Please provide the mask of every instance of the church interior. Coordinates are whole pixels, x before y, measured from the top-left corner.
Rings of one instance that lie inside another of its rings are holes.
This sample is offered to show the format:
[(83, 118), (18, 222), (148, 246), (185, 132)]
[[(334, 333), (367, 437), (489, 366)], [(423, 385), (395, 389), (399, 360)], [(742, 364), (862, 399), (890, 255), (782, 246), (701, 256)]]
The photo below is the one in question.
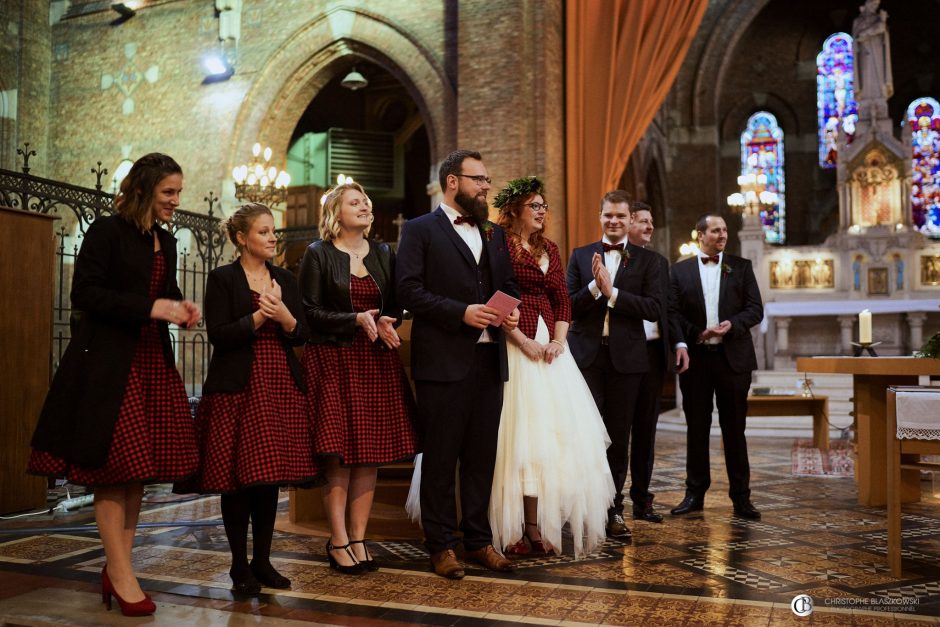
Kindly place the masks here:
[[(934, 387), (940, 379), (940, 79), (940, 3), (900, 0), (384, 0), (4, 0), (0, 4), (0, 285), (7, 296), (0, 315), (0, 450), (0, 625), (111, 625), (129, 621), (99, 603), (98, 573), (105, 559), (84, 488), (25, 474), (30, 438), (51, 378), (72, 336), (72, 270), (89, 223), (110, 212), (114, 196), (135, 158), (156, 151), (174, 156), (186, 174), (181, 206), (171, 228), (178, 241), (178, 281), (185, 298), (202, 303), (207, 273), (236, 255), (219, 224), (246, 201), (271, 205), (278, 232), (278, 265), (296, 271), (307, 243), (317, 238), (322, 198), (332, 185), (352, 177), (368, 191), (376, 215), (371, 238), (395, 245), (406, 222), (435, 209), (442, 199), (437, 167), (457, 147), (481, 151), (496, 191), (510, 179), (534, 174), (544, 181), (551, 210), (545, 229), (563, 255), (600, 237), (597, 208), (606, 190), (622, 189), (650, 206), (655, 228), (650, 247), (672, 263), (697, 254), (694, 225), (703, 212), (720, 212), (728, 224), (728, 251), (751, 261), (762, 298), (765, 319), (751, 331), (758, 362), (751, 391), (747, 426), (753, 499), (764, 515), (760, 521), (732, 517), (717, 419), (710, 440), (713, 483), (704, 511), (681, 517), (667, 515), (684, 494), (686, 425), (675, 376), (664, 387), (651, 485), (663, 523), (628, 520), (633, 541), (610, 538), (592, 554), (575, 560), (568, 535), (561, 556), (515, 556), (512, 574), (471, 568), (463, 581), (444, 580), (430, 571), (421, 528), (404, 513), (411, 464), (382, 467), (369, 534), (379, 571), (352, 578), (327, 569), (327, 528), (317, 489), (281, 489), (272, 560), (294, 585), (245, 598), (232, 592), (218, 497), (174, 494), (163, 484), (147, 486), (132, 561), (159, 608), (151, 624), (389, 625), (404, 624), (920, 625), (940, 622), (940, 464), (940, 428), (929, 414), (913, 440), (898, 439), (905, 419), (887, 386)], [(190, 398), (199, 399), (211, 349), (204, 326), (172, 330), (177, 364)], [(400, 353), (408, 366), (407, 321)]]

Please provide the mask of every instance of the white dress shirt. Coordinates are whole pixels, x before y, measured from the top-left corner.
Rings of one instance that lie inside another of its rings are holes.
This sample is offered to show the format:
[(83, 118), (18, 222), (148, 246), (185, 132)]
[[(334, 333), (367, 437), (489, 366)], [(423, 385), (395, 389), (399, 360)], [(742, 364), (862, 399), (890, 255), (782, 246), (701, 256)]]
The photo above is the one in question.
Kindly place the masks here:
[[(612, 282), (613, 282), (624, 258), (619, 250), (611, 250), (604, 253), (604, 260), (605, 266), (609, 273)], [(588, 288), (595, 300), (599, 299), (603, 295), (596, 283), (596, 279), (589, 283)], [(611, 294), (606, 306), (611, 310), (615, 307), (619, 291), (617, 287), (612, 287)], [(602, 333), (603, 337), (609, 337), (609, 311), (605, 315)], [(605, 235), (601, 241), (609, 245), (613, 243)], [(620, 241), (626, 250), (626, 239)]]
[[(479, 263), (482, 253), (483, 247), (483, 243), (479, 228), (467, 223), (463, 223), (459, 225), (455, 224), (457, 217), (461, 215), (457, 210), (441, 202), (441, 208), (447, 216), (456, 232), (467, 245), (471, 252), (476, 262)], [(488, 329), (484, 329), (481, 334), (478, 343), (492, 342), (493, 340)]]
[[(701, 259), (703, 255), (699, 255), (698, 266), (704, 296), (706, 316), (706, 328), (716, 327), (720, 322), (718, 309), (721, 274), (721, 269), (723, 258), (723, 252), (720, 252), (718, 263), (702, 263)], [(722, 337), (712, 337), (705, 341), (709, 344), (717, 344), (722, 342)]]

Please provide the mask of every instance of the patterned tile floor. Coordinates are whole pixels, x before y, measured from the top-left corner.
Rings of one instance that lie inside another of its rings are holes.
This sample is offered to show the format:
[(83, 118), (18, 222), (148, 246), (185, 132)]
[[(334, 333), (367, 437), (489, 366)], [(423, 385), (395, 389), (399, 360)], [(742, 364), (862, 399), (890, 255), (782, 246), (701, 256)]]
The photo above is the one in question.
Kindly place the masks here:
[[(732, 518), (718, 440), (712, 441), (713, 483), (704, 512), (681, 518), (667, 516), (664, 524), (633, 523), (633, 544), (609, 541), (585, 559), (576, 562), (568, 556), (518, 559), (515, 574), (497, 574), (471, 567), (463, 582), (448, 581), (430, 574), (417, 527), (390, 536), (382, 530), (408, 528), (387, 524), (377, 515), (370, 534), (381, 539), (371, 549), (383, 568), (358, 578), (339, 575), (327, 567), (322, 535), (303, 535), (287, 522), (286, 493), (274, 545), (276, 566), (294, 582), (290, 591), (269, 591), (255, 599), (234, 598), (229, 589), (227, 548), (216, 497), (173, 503), (160, 498), (146, 506), (134, 561), (146, 589), (154, 592), (159, 609), (151, 624), (250, 624), (293, 625), (299, 621), (351, 625), (429, 624), (438, 625), (478, 625), (508, 623), (642, 625), (916, 625), (937, 623), (940, 611), (940, 500), (929, 494), (931, 483), (924, 482), (924, 500), (904, 507), (904, 577), (892, 579), (885, 560), (885, 509), (859, 507), (852, 479), (796, 477), (790, 475), (790, 442), (777, 439), (750, 439), (753, 499), (764, 515), (759, 523)], [(73, 515), (0, 521), (0, 624), (128, 624), (100, 604), (96, 584), (103, 559), (89, 507)], [(658, 507), (663, 513), (683, 497), (684, 434), (660, 433), (654, 479)], [(789, 604), (796, 595), (810, 595), (815, 608), (810, 617), (796, 617)]]

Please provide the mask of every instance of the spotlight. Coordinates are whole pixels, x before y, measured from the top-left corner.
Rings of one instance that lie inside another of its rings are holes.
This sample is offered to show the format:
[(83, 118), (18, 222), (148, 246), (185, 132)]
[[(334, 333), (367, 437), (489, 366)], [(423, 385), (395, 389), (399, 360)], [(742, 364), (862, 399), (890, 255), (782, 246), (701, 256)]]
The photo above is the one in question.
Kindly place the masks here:
[(228, 80), (234, 73), (234, 68), (224, 56), (217, 54), (213, 54), (203, 58), (203, 68), (206, 74), (205, 78), (203, 82), (205, 84)]

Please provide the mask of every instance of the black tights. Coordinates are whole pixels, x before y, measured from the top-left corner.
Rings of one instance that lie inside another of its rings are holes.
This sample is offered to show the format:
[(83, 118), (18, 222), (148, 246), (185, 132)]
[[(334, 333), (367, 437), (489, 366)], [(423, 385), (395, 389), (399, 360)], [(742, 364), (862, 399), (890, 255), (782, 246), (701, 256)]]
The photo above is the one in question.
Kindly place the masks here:
[(278, 486), (254, 486), (221, 496), (221, 508), (223, 521), (232, 556), (232, 565), (231, 572), (243, 574), (250, 571), (247, 553), (247, 537), (249, 518), (252, 526), (253, 552), (251, 564), (254, 568), (264, 570), (273, 569), (270, 564), (270, 557), (278, 497)]

